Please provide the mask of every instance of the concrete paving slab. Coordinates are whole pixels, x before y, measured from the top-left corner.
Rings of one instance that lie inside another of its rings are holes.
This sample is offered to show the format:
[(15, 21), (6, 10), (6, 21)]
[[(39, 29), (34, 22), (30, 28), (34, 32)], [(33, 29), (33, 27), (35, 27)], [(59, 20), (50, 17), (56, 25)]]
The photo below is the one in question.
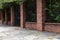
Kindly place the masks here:
[(7, 26), (6, 28), (5, 24), (3, 27), (1, 24), (0, 29), (0, 40), (60, 40), (60, 34), (58, 34), (50, 32), (44, 32), (46, 31), (42, 32), (34, 30), (24, 29), (22, 29), (19, 27)]

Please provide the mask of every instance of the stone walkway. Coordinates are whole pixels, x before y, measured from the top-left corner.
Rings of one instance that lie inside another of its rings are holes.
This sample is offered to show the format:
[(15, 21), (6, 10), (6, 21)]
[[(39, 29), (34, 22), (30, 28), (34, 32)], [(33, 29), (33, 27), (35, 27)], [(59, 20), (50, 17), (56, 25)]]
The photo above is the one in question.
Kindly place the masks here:
[(22, 29), (19, 27), (6, 26), (0, 26), (0, 40), (60, 40), (60, 34), (53, 33), (49, 32), (42, 32), (34, 30)]

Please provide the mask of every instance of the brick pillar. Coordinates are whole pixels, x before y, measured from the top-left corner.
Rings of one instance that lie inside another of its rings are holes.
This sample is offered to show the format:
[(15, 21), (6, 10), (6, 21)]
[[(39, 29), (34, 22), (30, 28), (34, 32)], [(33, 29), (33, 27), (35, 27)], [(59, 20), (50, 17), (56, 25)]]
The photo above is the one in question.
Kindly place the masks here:
[(0, 11), (0, 14), (2, 20), (2, 11)]
[(14, 10), (12, 6), (11, 8), (11, 26), (15, 25), (14, 24)]
[(23, 8), (23, 4), (24, 3), (20, 4), (20, 24), (21, 28), (25, 27), (24, 18)]
[(5, 10), (5, 20), (4, 24), (8, 24), (7, 15), (7, 10)]
[(6, 14), (4, 13), (1, 11), (0, 10), (1, 16), (1, 23), (4, 24), (5, 20), (4, 21), (5, 17), (4, 19), (3, 14)]
[(1, 10), (0, 12), (0, 21), (1, 19)]
[(2, 25), (3, 20), (2, 11), (0, 11), (0, 17), (1, 19), (0, 20)]
[(43, 16), (42, 9), (43, 11), (42, 6), (42, 0), (37, 0), (37, 30), (38, 30), (42, 31), (43, 29), (43, 21), (42, 18), (43, 20), (42, 14)]
[(4, 21), (3, 14), (1, 14), (1, 17), (2, 25)]

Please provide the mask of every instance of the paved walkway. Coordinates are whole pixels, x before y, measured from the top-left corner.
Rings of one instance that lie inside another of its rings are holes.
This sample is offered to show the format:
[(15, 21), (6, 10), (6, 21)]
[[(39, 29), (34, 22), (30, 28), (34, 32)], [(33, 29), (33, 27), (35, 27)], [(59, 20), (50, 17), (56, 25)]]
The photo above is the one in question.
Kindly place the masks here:
[(6, 26), (0, 26), (0, 40), (60, 40), (60, 34), (53, 33), (49, 32), (42, 32), (34, 30), (22, 29), (19, 27)]

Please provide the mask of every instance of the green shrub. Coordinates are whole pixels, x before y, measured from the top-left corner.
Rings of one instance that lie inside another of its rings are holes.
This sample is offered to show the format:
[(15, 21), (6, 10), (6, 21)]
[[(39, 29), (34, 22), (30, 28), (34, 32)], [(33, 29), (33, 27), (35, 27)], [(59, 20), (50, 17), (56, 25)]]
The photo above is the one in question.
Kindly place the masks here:
[(50, 0), (48, 4), (46, 4), (46, 10), (48, 13), (48, 19), (47, 20), (51, 22), (60, 22), (60, 0)]

